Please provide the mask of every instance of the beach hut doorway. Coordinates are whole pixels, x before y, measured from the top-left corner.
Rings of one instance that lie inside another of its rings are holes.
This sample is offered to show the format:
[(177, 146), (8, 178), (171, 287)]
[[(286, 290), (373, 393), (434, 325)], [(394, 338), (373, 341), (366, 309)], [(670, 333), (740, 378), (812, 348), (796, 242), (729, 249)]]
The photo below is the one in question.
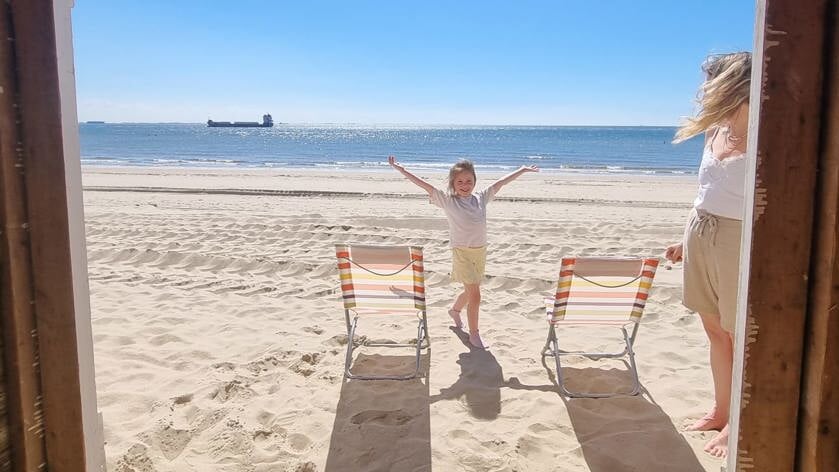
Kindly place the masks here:
[(836, 1), (796, 2), (792, 0), (765, 0), (757, 1), (748, 149), (753, 162), (748, 188), (742, 256), (744, 270), (741, 274), (736, 341), (728, 470), (789, 471), (835, 471), (839, 460), (839, 314), (839, 260), (837, 256), (839, 195), (839, 6)]
[(97, 408), (87, 271), (70, 13), (74, 0), (40, 0), (0, 2), (0, 154), (0, 281), (2, 384), (0, 403), (0, 471), (105, 471), (105, 461), (101, 419)]
[[(837, 256), (839, 191), (839, 7), (835, 1), (758, 0), (749, 146), (754, 165), (743, 251), (744, 271), (740, 284), (742, 296), (738, 314), (733, 412), (728, 470), (791, 471), (830, 471), (839, 463), (839, 336), (839, 260)], [(0, 24), (5, 38), (0, 55), (0, 240), (2, 320), (2, 391), (0, 395), (0, 468), (14, 470), (93, 471), (104, 470), (103, 443), (96, 401), (85, 254), (70, 14), (73, 0), (5, 1), (0, 8)]]

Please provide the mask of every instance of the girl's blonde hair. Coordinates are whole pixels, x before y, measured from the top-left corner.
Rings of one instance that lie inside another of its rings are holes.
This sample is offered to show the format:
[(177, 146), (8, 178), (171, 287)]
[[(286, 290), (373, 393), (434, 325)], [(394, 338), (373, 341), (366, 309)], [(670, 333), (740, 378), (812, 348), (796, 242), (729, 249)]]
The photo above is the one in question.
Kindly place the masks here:
[(462, 172), (466, 172), (470, 173), (475, 181), (477, 180), (474, 168), (474, 164), (470, 161), (465, 159), (459, 161), (451, 167), (449, 172), (448, 179), (448, 188), (449, 194), (453, 195), (455, 194), (454, 183), (456, 176)]
[(696, 116), (687, 118), (675, 135), (673, 142), (678, 143), (704, 132), (727, 118), (741, 105), (749, 101), (751, 66), (751, 52), (737, 52), (733, 53), (709, 55), (701, 67), (707, 76), (697, 95), (699, 110)]

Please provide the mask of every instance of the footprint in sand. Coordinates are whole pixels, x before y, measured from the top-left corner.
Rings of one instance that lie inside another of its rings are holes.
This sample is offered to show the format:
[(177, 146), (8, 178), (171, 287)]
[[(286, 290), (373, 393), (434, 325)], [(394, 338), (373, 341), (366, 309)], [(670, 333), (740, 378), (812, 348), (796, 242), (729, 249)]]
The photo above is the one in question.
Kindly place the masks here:
[(325, 329), (318, 327), (320, 326), (314, 325), (316, 326), (307, 326), (302, 328), (302, 331), (319, 335), (323, 333)]
[(307, 377), (315, 372), (315, 368), (314, 368), (323, 357), (323, 352), (316, 352), (314, 353), (304, 353), (299, 360), (290, 366), (291, 370)]
[(312, 462), (306, 462), (298, 465), (297, 466), (294, 470), (294, 472), (317, 472), (317, 466)]
[(387, 411), (373, 410), (369, 410), (356, 414), (351, 419), (352, 424), (374, 424), (392, 426), (406, 424), (415, 418), (399, 410)]
[(192, 393), (188, 393), (190, 394), (186, 394), (174, 397), (172, 400), (174, 405), (182, 405), (191, 402), (194, 396)]
[(221, 403), (224, 403), (234, 398), (240, 397), (245, 398), (249, 398), (254, 395), (254, 391), (250, 389), (248, 385), (244, 385), (241, 380), (231, 380), (233, 381), (226, 382), (221, 385), (212, 392), (209, 397)]
[(115, 472), (153, 472), (156, 470), (151, 460), (148, 455), (148, 448), (140, 442), (131, 446), (125, 454), (117, 460)]
[(153, 440), (156, 444), (161, 452), (167, 460), (171, 461), (178, 457), (183, 451), (192, 438), (192, 434), (186, 430), (174, 428), (170, 426), (166, 426), (159, 431), (153, 434)]

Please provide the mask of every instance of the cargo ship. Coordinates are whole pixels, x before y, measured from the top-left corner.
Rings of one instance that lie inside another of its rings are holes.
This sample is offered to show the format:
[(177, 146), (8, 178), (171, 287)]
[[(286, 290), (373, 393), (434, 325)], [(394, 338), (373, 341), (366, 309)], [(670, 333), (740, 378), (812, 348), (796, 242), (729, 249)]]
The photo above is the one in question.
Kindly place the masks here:
[(207, 127), (273, 127), (274, 125), (272, 117), (270, 114), (263, 115), (263, 119), (262, 123), (256, 122), (225, 122), (209, 120), (207, 122)]

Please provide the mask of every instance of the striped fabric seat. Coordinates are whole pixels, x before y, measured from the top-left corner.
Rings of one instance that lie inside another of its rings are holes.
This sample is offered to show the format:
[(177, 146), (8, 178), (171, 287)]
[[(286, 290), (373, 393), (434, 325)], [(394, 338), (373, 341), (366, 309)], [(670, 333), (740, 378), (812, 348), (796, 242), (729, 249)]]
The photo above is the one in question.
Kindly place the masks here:
[[(549, 329), (547, 341), (541, 355), (556, 357), (557, 383), (563, 394), (569, 397), (584, 397), (597, 398), (615, 396), (608, 393), (580, 392), (570, 391), (565, 387), (560, 357), (570, 355), (584, 356), (592, 359), (609, 358), (621, 359), (626, 363), (633, 378), (633, 389), (627, 394), (636, 395), (641, 390), (636, 367), (633, 348), (640, 320), (643, 314), (659, 261), (655, 258), (624, 258), (570, 257), (562, 259), (554, 300), (548, 299), (546, 312)], [(623, 351), (614, 353), (567, 351), (559, 348), (559, 328), (564, 325), (619, 325), (626, 346)], [(627, 330), (627, 325), (632, 325), (631, 335)]]
[(553, 313), (549, 313), (551, 323), (594, 323), (598, 324), (607, 323), (623, 324), (632, 321), (640, 321), (658, 264), (658, 259), (578, 258), (563, 258), (555, 296)]
[[(422, 248), (413, 246), (386, 246), (336, 245), (336, 249), (342, 297), (349, 338), (345, 374), (348, 379), (393, 379), (400, 380), (414, 378), (419, 372), (420, 350), (430, 344), (427, 333), (425, 286)], [(355, 333), (360, 316), (383, 316), (414, 314), (419, 319), (418, 334), (416, 342), (407, 345), (387, 344), (388, 347), (399, 346), (415, 347), (417, 352), (417, 371), (411, 376), (364, 376), (354, 375), (351, 371), (352, 357), (355, 341)]]
[(418, 247), (385, 247), (340, 245), (336, 247), (344, 308), (360, 314), (387, 314), (401, 312), (414, 313), (425, 310), (425, 293), (422, 249)]

